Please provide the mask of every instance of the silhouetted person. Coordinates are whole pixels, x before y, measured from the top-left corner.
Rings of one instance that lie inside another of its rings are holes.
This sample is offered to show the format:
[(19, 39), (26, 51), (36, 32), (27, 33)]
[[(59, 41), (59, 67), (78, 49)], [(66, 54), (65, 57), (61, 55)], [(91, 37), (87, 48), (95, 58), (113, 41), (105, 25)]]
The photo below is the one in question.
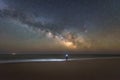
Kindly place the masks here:
[(68, 59), (68, 54), (65, 54), (65, 58), (67, 62)]

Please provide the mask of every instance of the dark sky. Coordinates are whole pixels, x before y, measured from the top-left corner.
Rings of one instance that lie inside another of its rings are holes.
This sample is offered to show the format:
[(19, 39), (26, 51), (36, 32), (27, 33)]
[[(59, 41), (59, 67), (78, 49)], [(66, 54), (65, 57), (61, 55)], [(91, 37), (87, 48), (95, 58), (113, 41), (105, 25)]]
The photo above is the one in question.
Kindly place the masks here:
[(119, 38), (120, 30), (120, 0), (0, 0), (0, 46), (1, 50), (31, 50), (35, 51), (48, 50), (63, 50), (67, 49), (74, 50), (119, 50), (120, 48), (120, 36)]

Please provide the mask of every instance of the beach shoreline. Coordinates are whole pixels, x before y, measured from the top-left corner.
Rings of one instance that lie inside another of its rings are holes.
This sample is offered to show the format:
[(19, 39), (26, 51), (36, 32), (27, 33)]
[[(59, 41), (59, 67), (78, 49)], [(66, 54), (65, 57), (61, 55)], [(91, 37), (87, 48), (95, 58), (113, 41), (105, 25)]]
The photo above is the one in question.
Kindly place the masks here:
[(35, 80), (82, 80), (80, 79), (85, 80), (119, 80), (120, 78), (120, 58), (117, 58), (113, 59), (100, 59), (82, 60), (72, 61), (54, 62), (36, 62), (20, 63), (16, 63), (0, 64), (0, 79), (3, 80)]

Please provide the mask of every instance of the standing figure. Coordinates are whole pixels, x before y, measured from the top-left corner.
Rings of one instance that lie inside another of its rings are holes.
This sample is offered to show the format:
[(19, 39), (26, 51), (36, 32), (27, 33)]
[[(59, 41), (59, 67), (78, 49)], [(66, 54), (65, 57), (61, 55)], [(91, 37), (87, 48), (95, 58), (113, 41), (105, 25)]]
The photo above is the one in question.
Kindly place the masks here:
[(67, 62), (68, 59), (68, 54), (65, 54), (65, 58)]

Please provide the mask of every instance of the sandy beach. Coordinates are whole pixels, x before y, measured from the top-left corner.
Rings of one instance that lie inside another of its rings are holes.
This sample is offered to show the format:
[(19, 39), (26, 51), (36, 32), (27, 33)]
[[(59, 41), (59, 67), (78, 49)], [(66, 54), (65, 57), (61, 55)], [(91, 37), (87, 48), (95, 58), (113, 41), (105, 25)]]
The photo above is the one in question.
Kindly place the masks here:
[(20, 63), (16, 63), (0, 64), (0, 80), (120, 80), (120, 58), (117, 58), (113, 59), (100, 59), (82, 60), (76, 61), (58, 62), (38, 62)]

